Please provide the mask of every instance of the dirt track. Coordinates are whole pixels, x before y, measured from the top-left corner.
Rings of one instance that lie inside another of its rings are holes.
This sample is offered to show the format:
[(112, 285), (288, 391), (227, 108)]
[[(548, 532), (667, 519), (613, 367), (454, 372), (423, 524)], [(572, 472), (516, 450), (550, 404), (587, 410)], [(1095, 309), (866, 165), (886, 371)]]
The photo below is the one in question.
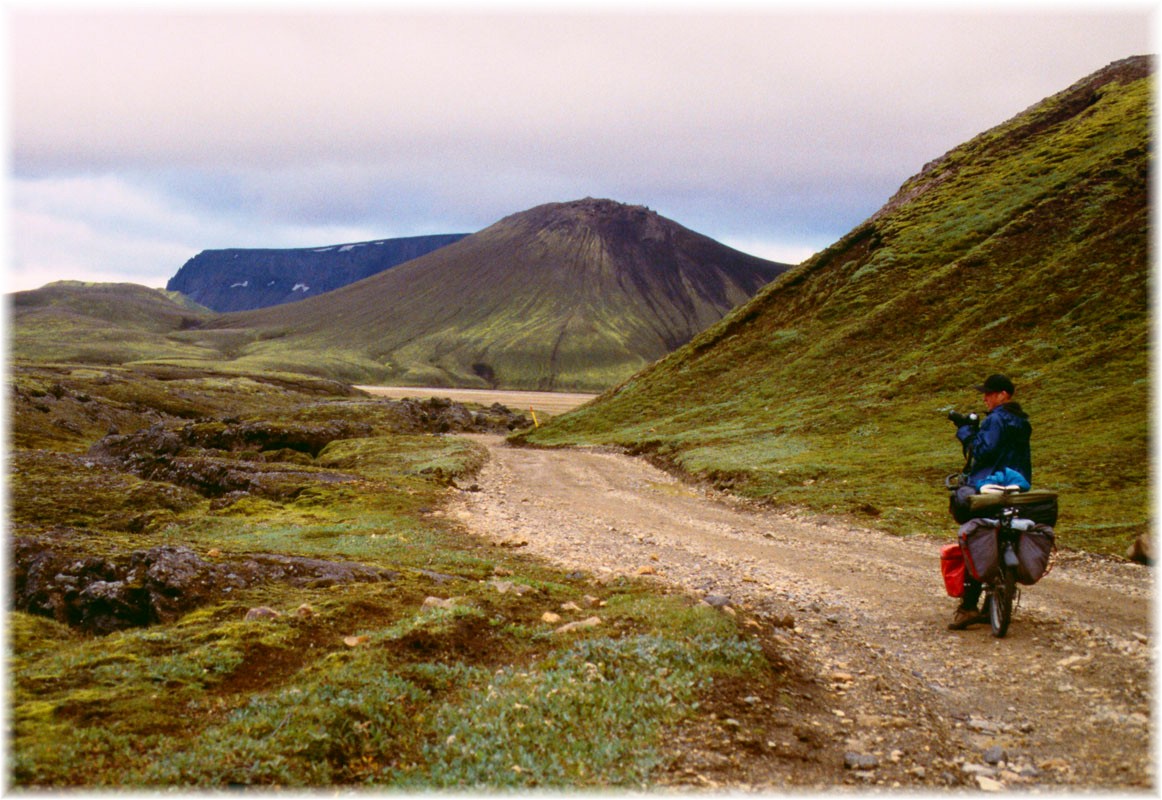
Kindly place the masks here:
[[(1117, 559), (1061, 552), (1050, 575), (1023, 593), (1008, 636), (997, 641), (984, 624), (957, 633), (945, 629), (956, 601), (945, 595), (938, 568), (940, 541), (899, 538), (821, 518), (752, 510), (688, 486), (637, 459), (604, 452), (509, 448), (496, 438), (483, 439), (492, 454), (475, 491), (464, 492), (453, 510), (470, 531), (509, 546), (524, 547), (559, 564), (605, 577), (645, 574), (702, 596), (722, 595), (761, 627), (783, 654), (818, 683), (819, 718), (810, 722), (812, 752), (800, 756), (815, 763), (810, 785), (857, 783), (915, 787), (961, 785), (1022, 790), (1055, 786), (1146, 789), (1153, 786), (1151, 570)], [(779, 741), (760, 742), (753, 751), (735, 755), (734, 785), (804, 783), (772, 767), (764, 772), (751, 762), (778, 755)], [(844, 753), (868, 758), (871, 769), (844, 769)]]

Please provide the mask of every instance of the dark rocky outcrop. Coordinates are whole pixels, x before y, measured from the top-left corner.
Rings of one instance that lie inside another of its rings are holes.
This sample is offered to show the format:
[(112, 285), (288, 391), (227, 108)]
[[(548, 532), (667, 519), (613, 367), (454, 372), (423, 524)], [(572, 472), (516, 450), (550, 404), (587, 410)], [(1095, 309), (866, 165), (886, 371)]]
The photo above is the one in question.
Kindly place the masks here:
[[(225, 502), (247, 495), (282, 501), (293, 499), (310, 483), (353, 481), (357, 477), (314, 466), (313, 459), (332, 441), (372, 436), (373, 427), (363, 422), (329, 421), (314, 423), (235, 422), (216, 420), (204, 420), (179, 426), (161, 423), (130, 434), (111, 433), (98, 441), (87, 451), (90, 459), (120, 468), (148, 481), (170, 483)], [(401, 433), (492, 433), (505, 434), (529, 424), (527, 417), (500, 404), (476, 412), (448, 399), (434, 398), (424, 400), (385, 401), (398, 415), (392, 428)]]
[(305, 485), (313, 481), (334, 482), (356, 478), (310, 467), (310, 461), (331, 441), (371, 435), (372, 427), (366, 423), (333, 421), (311, 424), (286, 424), (263, 422), (229, 423), (213, 420), (172, 427), (161, 423), (128, 435), (109, 434), (90, 447), (89, 456), (95, 459), (115, 462), (122, 468), (146, 480), (167, 482), (193, 490), (206, 497), (216, 498), (230, 495), (249, 494), (281, 500), (296, 497)]
[[(85, 495), (76, 499), (77, 506), (91, 505), (95, 498), (110, 498), (108, 513), (80, 514), (76, 521), (43, 528), (29, 489), (21, 497), (23, 514), (10, 542), (10, 608), (52, 618), (88, 633), (98, 634), (170, 621), (191, 610), (262, 582), (279, 581), (303, 588), (345, 583), (391, 580), (397, 572), (358, 563), (272, 554), (200, 555), (188, 547), (167, 545), (98, 553), (85, 549), (90, 537), (107, 529), (140, 533), (209, 497), (211, 509), (222, 509), (250, 496), (280, 502), (294, 499), (313, 484), (360, 480), (358, 475), (336, 470), (322, 452), (333, 442), (392, 433), (506, 432), (528, 424), (526, 417), (499, 404), (476, 411), (448, 399), (400, 400), (345, 399), (338, 402), (356, 404), (353, 415), (365, 408), (381, 428), (359, 419), (329, 419), (305, 422), (201, 418), (191, 423), (172, 418), (126, 434), (111, 432), (93, 444), (85, 455), (20, 452), (13, 460), (18, 475), (26, 483), (64, 459), (84, 474)], [(437, 483), (453, 483), (438, 466), (421, 470)], [(66, 388), (53, 384), (42, 395), (59, 398), (67, 395)], [(144, 479), (140, 483), (124, 480), (124, 472)], [(445, 577), (424, 573), (440, 583)]]
[(408, 427), (414, 430), (435, 433), (487, 433), (506, 434), (512, 431), (529, 426), (529, 418), (523, 413), (514, 411), (499, 403), (495, 403), (487, 409), (472, 411), (465, 406), (446, 398), (433, 397), (426, 400), (405, 398), (396, 404), (402, 417), (407, 420)]
[[(111, 433), (98, 441), (87, 451), (90, 459), (114, 465), (149, 481), (165, 482), (193, 490), (205, 497), (227, 499), (247, 494), (279, 500), (293, 499), (310, 482), (333, 482), (357, 479), (352, 476), (313, 466), (313, 459), (332, 441), (372, 436), (374, 427), (366, 423), (345, 420), (310, 423), (287, 423), (204, 420), (177, 426), (160, 423), (130, 434)], [(529, 424), (527, 417), (498, 403), (477, 412), (443, 397), (424, 400), (381, 401), (397, 413), (392, 428), (401, 433), (492, 433), (505, 434)]]
[(129, 435), (110, 434), (99, 441), (90, 449), (90, 456), (124, 458), (145, 452), (155, 455), (175, 455), (191, 448), (232, 452), (260, 452), (288, 450), (315, 456), (331, 441), (371, 435), (372, 427), (365, 423), (349, 421), (331, 421), (315, 423), (232, 422), (212, 420), (197, 422), (174, 428), (159, 424)]
[(206, 559), (184, 546), (160, 546), (132, 552), (122, 557), (82, 556), (43, 537), (16, 537), (12, 542), (11, 606), (25, 612), (46, 616), (88, 633), (99, 634), (171, 621), (189, 611), (236, 591), (270, 581), (281, 581), (297, 587), (322, 587), (344, 583), (386, 581), (399, 576), (393, 571), (361, 564), (273, 554), (247, 554), (229, 558)]
[(312, 248), (270, 249), (228, 249), (204, 250), (185, 263), (167, 284), (167, 290), (180, 292), (203, 306), (221, 312), (248, 310), (292, 302), (327, 292), (368, 277), (462, 239), (468, 234), (441, 234), (389, 239)]

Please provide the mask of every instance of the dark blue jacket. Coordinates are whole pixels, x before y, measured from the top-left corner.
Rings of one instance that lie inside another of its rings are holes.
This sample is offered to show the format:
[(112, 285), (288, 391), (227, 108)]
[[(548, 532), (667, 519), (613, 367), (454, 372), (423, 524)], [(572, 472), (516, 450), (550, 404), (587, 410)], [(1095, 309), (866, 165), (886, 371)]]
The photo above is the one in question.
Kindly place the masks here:
[(968, 482), (977, 488), (990, 474), (1007, 467), (1017, 470), (1032, 484), (1032, 470), (1030, 441), (1032, 428), (1027, 415), (1016, 402), (1010, 402), (997, 407), (987, 414), (977, 431), (971, 426), (958, 427), (957, 438), (971, 450), (972, 457), (968, 470)]

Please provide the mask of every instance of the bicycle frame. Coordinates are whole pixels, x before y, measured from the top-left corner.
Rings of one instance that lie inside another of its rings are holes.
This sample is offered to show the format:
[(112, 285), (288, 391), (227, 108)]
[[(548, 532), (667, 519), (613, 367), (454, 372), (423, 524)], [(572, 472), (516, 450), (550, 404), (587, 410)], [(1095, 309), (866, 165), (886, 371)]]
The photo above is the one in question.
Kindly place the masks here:
[(1014, 603), (1019, 599), (1020, 591), (1017, 587), (1016, 576), (1018, 560), (1016, 550), (1023, 527), (1018, 519), (1018, 509), (1014, 507), (1004, 507), (997, 519), (999, 567), (997, 575), (993, 580), (984, 585), (986, 607), (993, 635), (999, 639), (1006, 635), (1011, 620)]

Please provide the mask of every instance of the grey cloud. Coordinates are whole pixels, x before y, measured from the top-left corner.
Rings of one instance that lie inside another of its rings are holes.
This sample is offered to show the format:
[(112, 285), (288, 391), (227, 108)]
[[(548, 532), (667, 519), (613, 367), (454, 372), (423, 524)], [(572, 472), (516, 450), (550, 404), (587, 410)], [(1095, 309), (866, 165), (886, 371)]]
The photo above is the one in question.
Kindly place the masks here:
[[(1075, 48), (1061, 48), (1067, 15), (998, 16), (717, 14), (483, 16), (380, 14), (275, 15), (51, 14), (16, 13), (13, 17), (13, 126), (16, 160), (48, 161), (70, 151), (116, 162), (283, 164), (363, 155), (367, 160), (470, 153), (505, 160), (575, 156), (585, 164), (634, 159), (666, 140), (676, 160), (719, 147), (725, 150), (766, 140), (772, 153), (737, 153), (733, 162), (767, 160), (810, 135), (819, 147), (858, 152), (861, 136), (877, 141), (902, 129), (923, 140), (929, 127), (953, 116), (966, 136), (1059, 88), (1064, 74), (1076, 79), (1146, 41), (1134, 32), (1143, 17), (1127, 14), (1096, 17)], [(1024, 69), (1033, 58), (1041, 59), (1038, 70)]]
[[(325, 12), (291, 6), (281, 12), (137, 12), (17, 8), (9, 11), (12, 170), (19, 181), (109, 175), (125, 185), (146, 187), (161, 208), (161, 221), (126, 197), (121, 219), (142, 211), (132, 235), (148, 242), (150, 224), (179, 246), (248, 246), (223, 237), (266, 237), (274, 247), (309, 236), (369, 233), (368, 237), (473, 230), (535, 204), (593, 195), (646, 204), (689, 227), (722, 237), (837, 237), (874, 211), (921, 165), (1111, 61), (1150, 50), (1149, 9), (1032, 8), (1016, 13), (831, 12), (797, 13), (746, 9), (727, 13), (410, 13), (370, 10)], [(94, 198), (94, 184), (69, 201), (58, 194), (35, 212), (65, 222), (85, 217), (74, 206)], [(32, 261), (38, 242), (25, 238), (20, 249)]]

